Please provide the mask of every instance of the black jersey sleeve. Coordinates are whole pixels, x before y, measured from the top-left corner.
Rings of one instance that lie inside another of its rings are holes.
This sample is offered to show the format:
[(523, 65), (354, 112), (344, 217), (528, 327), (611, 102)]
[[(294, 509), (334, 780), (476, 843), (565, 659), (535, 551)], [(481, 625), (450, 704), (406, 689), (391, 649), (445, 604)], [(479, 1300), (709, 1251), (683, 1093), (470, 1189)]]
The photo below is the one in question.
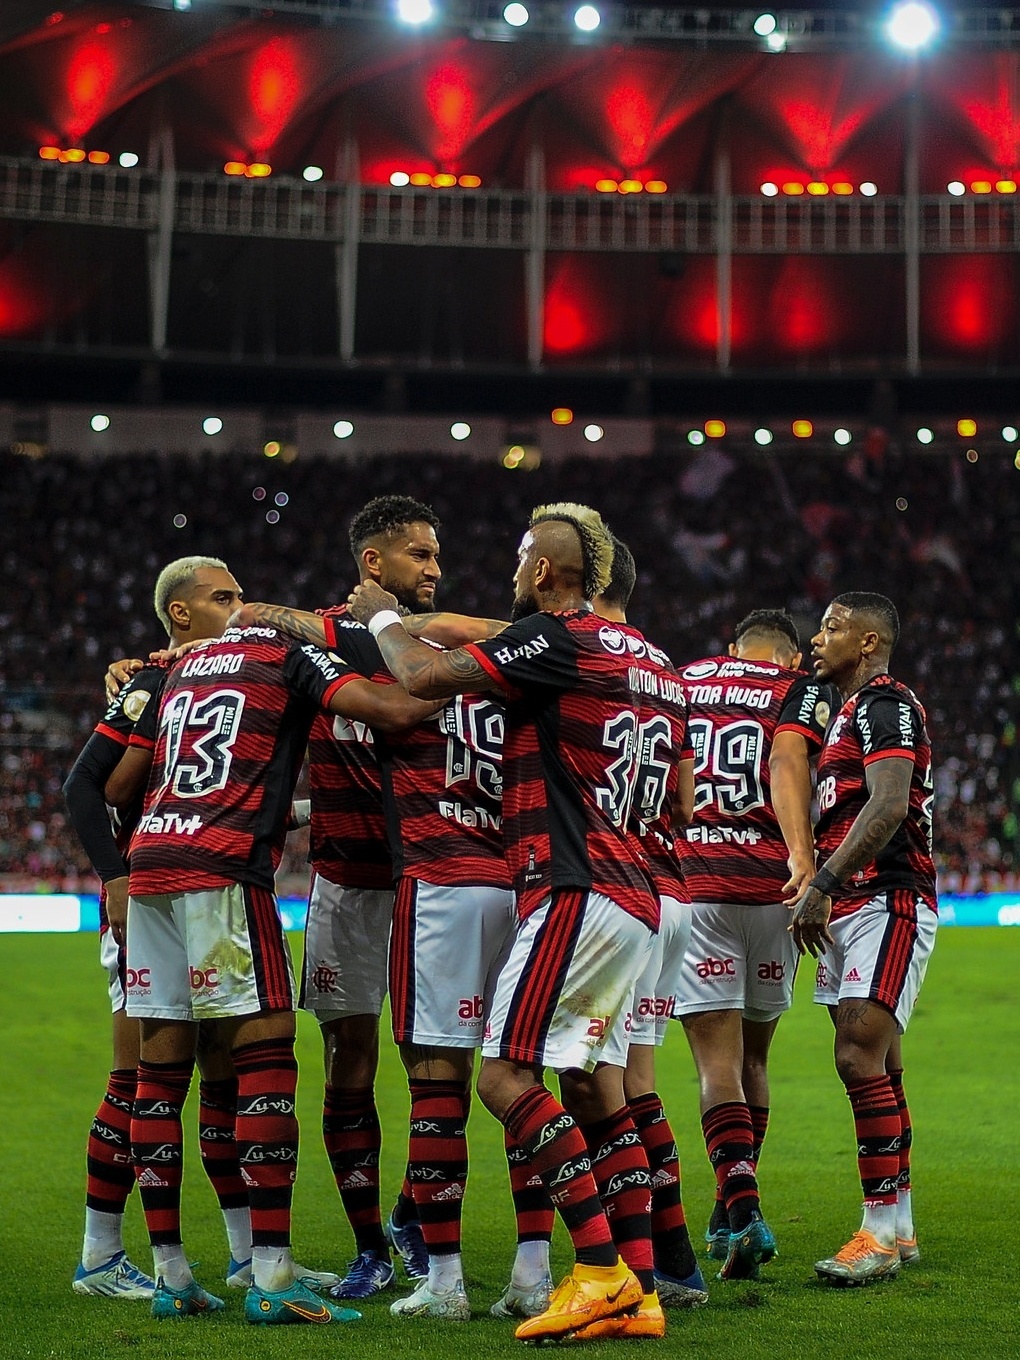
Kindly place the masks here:
[(899, 757), (913, 760), (923, 736), (923, 723), (919, 711), (904, 698), (894, 692), (880, 692), (864, 697), (856, 707), (853, 719), (854, 727), (860, 741), (863, 760), (865, 765), (882, 758)]
[(103, 791), (107, 780), (123, 755), (124, 745), (98, 729), (91, 736), (75, 762), (63, 786), (63, 792), (75, 830), (96, 873), (104, 883), (127, 874), (127, 865), (116, 844)]
[(316, 707), (327, 708), (334, 694), (345, 684), (353, 680), (365, 678), (361, 672), (350, 665), (334, 649), (326, 650), (309, 643), (292, 645), (283, 663), (284, 678), (291, 692), (304, 698)]
[(563, 690), (574, 687), (578, 681), (577, 644), (561, 618), (550, 613), (537, 613), (510, 625), (495, 638), (471, 645), (466, 649), (506, 692), (523, 691), (535, 687)]
[(777, 722), (776, 731), (791, 730), (801, 733), (816, 750), (821, 747), (833, 708), (833, 698), (831, 688), (804, 674), (795, 680), (788, 690)]

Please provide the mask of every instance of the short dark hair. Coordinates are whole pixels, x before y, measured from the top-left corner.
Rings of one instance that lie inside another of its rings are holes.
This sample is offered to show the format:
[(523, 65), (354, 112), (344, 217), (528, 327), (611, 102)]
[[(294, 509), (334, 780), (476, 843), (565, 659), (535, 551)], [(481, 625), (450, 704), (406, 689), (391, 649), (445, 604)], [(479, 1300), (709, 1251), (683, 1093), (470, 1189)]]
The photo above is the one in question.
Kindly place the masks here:
[(629, 547), (621, 540), (611, 533), (614, 550), (614, 554), (609, 583), (601, 593), (601, 597), (605, 603), (626, 611), (636, 583), (637, 576), (635, 560)]
[(885, 635), (883, 639), (892, 649), (898, 641), (900, 630), (898, 611), (890, 599), (881, 594), (868, 592), (847, 592), (833, 598), (831, 603), (840, 605), (854, 613), (868, 614), (880, 623), (880, 632), (884, 631)]
[(387, 495), (372, 499), (356, 514), (351, 523), (349, 533), (350, 547), (356, 561), (360, 560), (360, 554), (370, 540), (378, 536), (392, 536), (400, 529), (411, 523), (425, 523), (437, 531), (441, 522), (431, 507), (410, 497), (397, 495)]
[(798, 630), (793, 619), (785, 610), (754, 610), (739, 622), (736, 628), (734, 637), (736, 643), (749, 636), (754, 636), (766, 642), (773, 641), (781, 636), (790, 642), (795, 653), (801, 650)]

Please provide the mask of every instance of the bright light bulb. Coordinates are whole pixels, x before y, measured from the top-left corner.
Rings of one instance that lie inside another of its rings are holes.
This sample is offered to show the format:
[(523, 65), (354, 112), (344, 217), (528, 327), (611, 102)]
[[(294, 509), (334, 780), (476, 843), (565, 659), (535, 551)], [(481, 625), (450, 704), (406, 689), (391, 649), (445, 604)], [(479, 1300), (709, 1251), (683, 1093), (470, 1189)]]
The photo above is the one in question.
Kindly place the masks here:
[(202, 425), (203, 432), (208, 436), (212, 436), (220, 433), (223, 428), (223, 421), (218, 417), (209, 417), (203, 420)]
[(1011, 442), (1017, 440), (1020, 435), (1016, 427), (1007, 425), (1002, 428), (1001, 435), (1004, 441)]
[(600, 424), (592, 423), (584, 427), (583, 433), (586, 440), (593, 443), (599, 441), (603, 438), (605, 433), (604, 429)]
[(876, 184), (869, 181), (861, 182), (860, 189), (860, 193), (865, 196), (871, 197), (877, 195), (878, 189)]
[(349, 438), (354, 432), (354, 424), (348, 420), (338, 420), (333, 427), (333, 433), (336, 438), (341, 439)]
[(574, 19), (575, 26), (583, 32), (593, 32), (598, 28), (601, 22), (601, 17), (598, 11), (593, 5), (581, 5), (575, 12)]
[(509, 3), (503, 10), (504, 21), (509, 25), (515, 27), (524, 27), (528, 22), (530, 17), (529, 12), (525, 5), (520, 3)]
[(471, 433), (471, 426), (465, 422), (454, 422), (450, 428), (450, 433), (453, 439), (459, 441), (467, 440)]
[(939, 17), (930, 5), (914, 0), (908, 0), (895, 6), (891, 12), (886, 27), (887, 35), (892, 43), (908, 51), (917, 51), (932, 41), (939, 30)]
[(926, 427), (922, 427), (917, 430), (916, 435), (917, 441), (927, 446), (932, 443), (934, 436), (932, 430)]
[(397, 0), (396, 10), (398, 18), (403, 22), (410, 25), (420, 25), (429, 21), (433, 16), (433, 8), (431, 0)]
[(770, 197), (775, 197), (779, 192), (778, 186), (773, 182), (765, 182), (760, 185), (760, 192), (763, 196)]
[(391, 186), (396, 187), (404, 187), (408, 185), (410, 181), (410, 177), (408, 173), (403, 171), (395, 171), (390, 174), (389, 179)]
[(324, 172), (320, 166), (310, 165), (305, 167), (302, 173), (303, 179), (307, 182), (313, 183), (322, 180)]
[(950, 195), (957, 196), (961, 196), (965, 194), (965, 186), (963, 182), (957, 180), (950, 182), (947, 186), (947, 191)]
[(753, 25), (753, 30), (756, 35), (760, 37), (767, 37), (775, 32), (777, 25), (777, 19), (772, 13), (763, 13), (756, 18)]
[(834, 441), (841, 446), (850, 445), (852, 438), (851, 432), (844, 428), (837, 428), (833, 434)]
[(91, 417), (90, 423), (91, 429), (95, 432), (102, 432), (108, 429), (111, 423), (109, 416), (104, 414), (96, 414)]
[(763, 427), (754, 431), (754, 439), (757, 444), (764, 447), (770, 445), (773, 441), (774, 437), (772, 431)]
[(118, 156), (119, 163), (122, 168), (135, 168), (139, 163), (139, 156), (133, 152), (123, 152)]
[(696, 429), (688, 432), (687, 437), (688, 442), (692, 445), (697, 446), (704, 444), (706, 436), (703, 431)]

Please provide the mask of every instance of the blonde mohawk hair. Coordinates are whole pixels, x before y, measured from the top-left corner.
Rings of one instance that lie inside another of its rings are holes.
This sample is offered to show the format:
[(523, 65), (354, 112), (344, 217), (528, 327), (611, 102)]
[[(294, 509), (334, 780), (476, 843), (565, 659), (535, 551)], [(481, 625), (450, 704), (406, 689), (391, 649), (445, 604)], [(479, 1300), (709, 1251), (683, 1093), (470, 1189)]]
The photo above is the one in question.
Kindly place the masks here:
[(537, 507), (533, 510), (530, 522), (531, 527), (546, 521), (561, 521), (571, 524), (580, 537), (583, 568), (582, 591), (586, 599), (591, 600), (603, 592), (610, 581), (614, 552), (614, 545), (610, 532), (598, 512), (587, 506), (571, 502), (560, 502)]

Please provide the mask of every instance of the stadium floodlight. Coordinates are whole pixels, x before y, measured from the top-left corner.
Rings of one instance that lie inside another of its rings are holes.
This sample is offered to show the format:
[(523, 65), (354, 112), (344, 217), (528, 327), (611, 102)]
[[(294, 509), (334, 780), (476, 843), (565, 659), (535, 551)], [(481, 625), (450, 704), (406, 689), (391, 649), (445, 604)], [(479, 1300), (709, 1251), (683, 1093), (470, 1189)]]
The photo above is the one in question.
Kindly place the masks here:
[(950, 195), (957, 196), (962, 196), (966, 193), (966, 188), (963, 182), (955, 180), (947, 184), (947, 191)]
[(173, 7), (175, 11), (182, 12), (187, 12), (191, 10), (191, 6), (192, 0), (173, 0)]
[(464, 441), (471, 435), (471, 426), (467, 422), (459, 421), (453, 423), (450, 428), (450, 433), (452, 438), (457, 441)]
[(768, 35), (766, 39), (766, 46), (772, 52), (777, 53), (785, 51), (787, 43), (787, 39), (786, 34), (777, 30)]
[(525, 4), (515, 2), (507, 4), (503, 11), (503, 19), (509, 25), (515, 27), (523, 27), (528, 23), (530, 16)]
[(1002, 428), (1001, 435), (1004, 441), (1009, 442), (1013, 442), (1020, 436), (1016, 427), (1008, 425)]
[(886, 34), (893, 44), (907, 51), (917, 51), (931, 43), (938, 33), (940, 26), (939, 16), (931, 6), (918, 0), (907, 0), (894, 6), (889, 15), (886, 25)]
[(860, 184), (859, 188), (860, 192), (863, 196), (870, 197), (877, 195), (878, 189), (875, 183), (869, 181), (865, 181)]
[(852, 440), (852, 436), (850, 431), (844, 428), (836, 428), (833, 433), (834, 441), (841, 446), (846, 446), (850, 444)]
[(753, 24), (753, 31), (757, 36), (766, 38), (777, 30), (777, 18), (772, 14), (767, 12), (759, 15), (755, 20)]
[(391, 186), (396, 187), (406, 187), (410, 182), (410, 175), (405, 171), (395, 171), (390, 174), (389, 179)]
[(584, 437), (587, 441), (593, 443), (598, 442), (604, 437), (605, 431), (600, 424), (592, 423), (585, 426), (583, 431)]
[(106, 431), (110, 426), (111, 422), (109, 416), (104, 414), (94, 414), (90, 420), (90, 426), (93, 431), (98, 433)]
[(760, 186), (760, 193), (766, 197), (775, 197), (779, 192), (778, 185), (770, 181), (765, 181)]
[(695, 447), (704, 444), (706, 436), (702, 430), (698, 429), (693, 429), (688, 432), (687, 437), (688, 442)]
[(427, 23), (434, 17), (434, 10), (431, 0), (397, 0), (396, 7), (396, 13), (399, 20), (408, 25), (417, 26)]
[(302, 172), (302, 177), (306, 182), (313, 183), (322, 180), (324, 176), (324, 171), (320, 166), (310, 165), (304, 168)]
[(139, 163), (139, 157), (137, 153), (131, 152), (121, 152), (118, 158), (119, 164), (122, 168), (135, 168)]
[(203, 433), (210, 437), (219, 434), (223, 428), (223, 421), (218, 417), (208, 417), (203, 420), (202, 425)]
[(593, 32), (598, 28), (601, 22), (600, 12), (592, 5), (586, 4), (579, 7), (574, 13), (573, 20), (576, 27), (583, 32)]
[(930, 445), (934, 438), (932, 430), (926, 427), (920, 427), (916, 433), (916, 437), (919, 442), (925, 445)]
[(349, 438), (354, 432), (354, 424), (348, 420), (338, 420), (333, 426), (333, 433), (336, 438), (341, 439)]
[(772, 431), (764, 427), (760, 427), (754, 431), (753, 437), (755, 441), (759, 446), (766, 447), (772, 443), (774, 437)]

